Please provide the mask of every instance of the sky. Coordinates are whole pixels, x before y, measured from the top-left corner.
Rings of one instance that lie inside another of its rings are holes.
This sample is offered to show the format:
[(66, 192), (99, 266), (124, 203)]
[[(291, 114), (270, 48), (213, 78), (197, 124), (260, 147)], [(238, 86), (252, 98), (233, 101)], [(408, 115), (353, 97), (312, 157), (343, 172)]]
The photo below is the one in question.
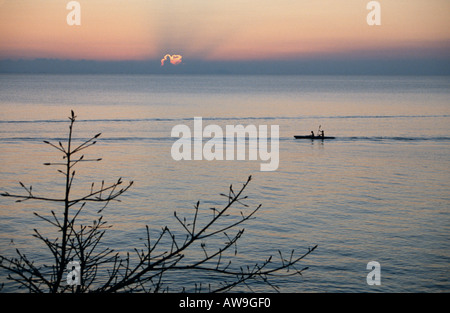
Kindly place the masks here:
[(296, 63), (308, 60), (376, 60), (386, 62), (393, 60), (421, 60), (425, 62), (445, 60), (447, 67), (450, 56), (450, 0), (380, 0), (381, 25), (368, 25), (367, 16), (371, 11), (366, 8), (369, 0), (162, 0), (80, 0), (80, 25), (69, 25), (66, 18), (73, 10), (65, 8), (69, 0), (0, 0), (0, 60), (28, 60), (41, 59), (110, 61), (123, 62), (128, 61), (153, 62), (159, 66), (178, 66), (198, 64), (218, 64), (250, 62), (273, 62)]

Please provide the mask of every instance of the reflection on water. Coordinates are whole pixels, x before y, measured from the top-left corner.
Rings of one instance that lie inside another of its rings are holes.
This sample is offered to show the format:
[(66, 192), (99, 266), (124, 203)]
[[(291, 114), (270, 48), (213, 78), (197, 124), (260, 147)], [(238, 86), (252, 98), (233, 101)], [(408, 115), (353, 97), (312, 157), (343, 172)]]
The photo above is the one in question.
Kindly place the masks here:
[[(450, 132), (449, 80), (445, 78), (413, 78), (255, 77), (64, 76), (0, 76), (0, 185), (2, 191), (20, 191), (18, 180), (32, 186), (36, 194), (59, 195), (64, 189), (64, 177), (41, 163), (58, 160), (56, 155), (42, 140), (62, 140), (67, 132), (66, 117), (73, 108), (81, 121), (76, 124), (75, 137), (81, 139), (102, 131), (99, 144), (86, 151), (86, 157), (103, 157), (99, 164), (85, 164), (77, 170), (76, 193), (88, 192), (91, 182), (111, 181), (121, 177), (135, 182), (133, 188), (105, 212), (106, 219), (114, 226), (107, 236), (107, 242), (122, 252), (128, 251), (144, 233), (146, 223), (156, 233), (165, 225), (176, 227), (173, 210), (189, 212), (198, 199), (203, 201), (206, 219), (209, 205), (224, 202), (220, 196), (232, 183), (238, 186), (251, 174), (253, 179), (247, 192), (250, 205), (264, 204), (256, 219), (245, 225), (245, 234), (238, 246), (240, 261), (253, 263), (281, 250), (289, 253), (293, 247), (301, 252), (318, 243), (318, 249), (301, 263), (310, 268), (302, 277), (289, 278), (278, 285), (286, 292), (321, 291), (331, 292), (348, 291), (367, 292), (448, 291), (449, 251)], [(259, 161), (174, 161), (169, 154), (175, 138), (169, 137), (172, 127), (181, 123), (193, 128), (193, 116), (202, 116), (205, 124), (229, 125), (242, 124), (280, 125), (280, 165), (276, 172), (259, 172)], [(44, 251), (31, 236), (33, 227), (50, 233), (32, 213), (58, 208), (31, 202), (19, 204), (0, 198), (0, 252), (11, 255), (17, 247), (41, 260), (46, 258)], [(318, 124), (337, 139), (331, 142), (293, 140), (293, 136), (317, 130)], [(378, 287), (366, 285), (367, 263), (373, 259), (381, 264), (382, 285)], [(179, 88), (168, 88), (169, 79)], [(177, 276), (173, 284), (183, 285)]]

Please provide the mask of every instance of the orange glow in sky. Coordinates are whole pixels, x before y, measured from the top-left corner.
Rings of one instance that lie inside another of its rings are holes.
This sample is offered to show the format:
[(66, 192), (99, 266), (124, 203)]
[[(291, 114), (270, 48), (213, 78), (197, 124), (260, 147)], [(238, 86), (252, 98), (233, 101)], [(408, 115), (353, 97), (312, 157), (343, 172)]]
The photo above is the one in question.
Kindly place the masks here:
[[(65, 20), (70, 11), (65, 7), (69, 1), (53, 0), (1, 0), (0, 5), (0, 59), (37, 58), (84, 59), (101, 60), (135, 60), (158, 59), (168, 51), (182, 51), (185, 58), (207, 60), (236, 60), (291, 59), (321, 55), (379, 55), (387, 57), (416, 51), (420, 56), (431, 57), (448, 52), (450, 47), (450, 29), (448, 19), (450, 0), (411, 0), (405, 1), (381, 0), (381, 26), (369, 26), (366, 21), (368, 0), (348, 0), (344, 1), (328, 0), (296, 0), (258, 1), (257, 7), (254, 0), (174, 0), (169, 2), (164, 0), (79, 0), (81, 8), (81, 25), (69, 26)], [(171, 62), (180, 62), (172, 56)]]
[(164, 66), (166, 60), (170, 60), (170, 63), (174, 65), (177, 65), (181, 63), (182, 61), (182, 56), (173, 54), (175, 55), (166, 54), (161, 61), (161, 66)]

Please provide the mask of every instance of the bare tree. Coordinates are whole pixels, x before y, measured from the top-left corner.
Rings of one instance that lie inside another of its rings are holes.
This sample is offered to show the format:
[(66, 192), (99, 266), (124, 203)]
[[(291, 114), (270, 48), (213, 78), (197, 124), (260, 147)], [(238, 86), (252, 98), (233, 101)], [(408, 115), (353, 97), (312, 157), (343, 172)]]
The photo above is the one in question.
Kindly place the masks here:
[[(277, 291), (279, 287), (272, 283), (271, 278), (299, 275), (307, 268), (297, 269), (298, 263), (318, 246), (310, 248), (298, 257), (293, 249), (287, 259), (279, 250), (280, 261), (273, 263), (271, 255), (264, 261), (237, 269), (231, 261), (237, 252), (237, 243), (245, 231), (239, 226), (252, 218), (262, 205), (252, 209), (244, 202), (247, 197), (242, 194), (251, 180), (251, 176), (236, 192), (231, 185), (226, 194), (221, 194), (226, 200), (222, 208), (207, 208), (210, 216), (204, 223), (199, 201), (194, 207), (194, 211), (189, 220), (174, 212), (174, 216), (180, 226), (179, 230), (173, 231), (166, 226), (155, 238), (151, 239), (149, 227), (146, 226), (143, 248), (135, 248), (132, 254), (128, 253), (124, 256), (102, 243), (106, 230), (111, 227), (103, 219), (102, 212), (111, 201), (115, 201), (133, 185), (133, 181), (124, 184), (121, 178), (107, 186), (103, 180), (99, 187), (92, 183), (88, 194), (73, 199), (71, 194), (75, 173), (74, 167), (82, 162), (98, 162), (102, 159), (86, 159), (81, 152), (95, 144), (100, 133), (75, 146), (72, 137), (76, 116), (71, 110), (68, 139), (66, 144), (43, 141), (63, 154), (63, 163), (44, 163), (44, 165), (63, 167), (57, 171), (65, 176), (65, 194), (61, 199), (35, 195), (31, 186), (27, 187), (20, 181), (20, 185), (26, 192), (21, 194), (0, 193), (4, 197), (15, 198), (17, 202), (30, 201), (55, 202), (62, 205), (63, 213), (59, 214), (52, 210), (45, 214), (33, 213), (39, 218), (53, 227), (60, 236), (52, 239), (46, 238), (35, 228), (33, 236), (39, 239), (51, 253), (53, 260), (50, 265), (38, 266), (17, 248), (17, 257), (11, 259), (0, 255), (0, 267), (8, 271), (8, 279), (15, 282), (17, 286), (36, 293), (47, 292), (55, 293), (66, 292), (168, 292), (170, 285), (166, 284), (164, 279), (170, 273), (199, 271), (220, 277), (205, 287), (202, 283), (195, 283), (193, 291), (198, 292), (227, 292), (239, 285), (246, 285), (251, 291), (250, 280), (261, 282)], [(95, 219), (87, 226), (78, 221), (88, 203), (95, 203), (100, 206)], [(195, 258), (184, 258), (193, 249)], [(206, 245), (208, 240), (213, 240), (213, 249)], [(179, 291), (187, 291), (184, 287)]]

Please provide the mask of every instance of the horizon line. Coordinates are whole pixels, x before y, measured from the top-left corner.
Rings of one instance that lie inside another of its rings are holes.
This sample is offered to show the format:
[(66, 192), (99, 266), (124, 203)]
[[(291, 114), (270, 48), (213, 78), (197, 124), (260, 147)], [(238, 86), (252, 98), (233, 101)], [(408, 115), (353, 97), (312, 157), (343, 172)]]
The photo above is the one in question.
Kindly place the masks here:
[(372, 57), (348, 58), (341, 57), (333, 58), (324, 56), (313, 58), (286, 59), (275, 60), (271, 59), (259, 60), (219, 60), (183, 59), (182, 63), (176, 65), (168, 64), (162, 67), (159, 59), (131, 60), (104, 60), (82, 59), (41, 58), (27, 59), (23, 58), (17, 59), (8, 58), (0, 60), (0, 74), (16, 73), (31, 74), (35, 73), (74, 74), (200, 74), (246, 74), (327, 75), (432, 75), (446, 76), (450, 74), (450, 57), (434, 58), (376, 58)]

